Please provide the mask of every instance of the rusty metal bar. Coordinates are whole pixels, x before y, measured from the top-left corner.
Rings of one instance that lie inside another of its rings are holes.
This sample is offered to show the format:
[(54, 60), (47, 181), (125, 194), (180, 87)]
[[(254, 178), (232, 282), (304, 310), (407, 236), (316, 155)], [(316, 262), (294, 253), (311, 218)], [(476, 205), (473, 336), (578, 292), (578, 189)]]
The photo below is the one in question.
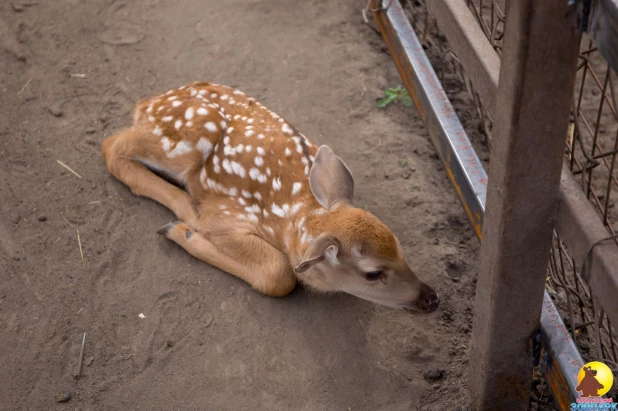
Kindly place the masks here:
[[(480, 240), (482, 219), (484, 214), (487, 175), (471, 147), (467, 137), (418, 40), (399, 1), (393, 0), (387, 10), (374, 13), (374, 17), (409, 92), (427, 128), (429, 135), (445, 166), (447, 173)], [(541, 347), (543, 354), (541, 358), (542, 369), (556, 398), (562, 399), (559, 404), (568, 407), (567, 399), (574, 401), (577, 395), (572, 384), (574, 367), (578, 369), (584, 364), (569, 336), (563, 334), (564, 327), (549, 296), (545, 293), (544, 303), (541, 321)], [(565, 338), (570, 341), (556, 346), (550, 345)], [(378, 1), (373, 1), (372, 8), (378, 7)], [(457, 157), (453, 152), (464, 152)]]
[(562, 409), (570, 409), (570, 404), (575, 402), (578, 397), (576, 389), (578, 382), (578, 374), (584, 363), (565, 325), (549, 295), (545, 292), (541, 317), (541, 337), (539, 359), (540, 367), (545, 379), (548, 383), (556, 404)]
[(471, 80), (475, 88), (479, 93), (487, 109), (493, 113), (500, 66), (500, 59), (463, 0), (427, 0), (427, 5), (436, 19), (439, 28), (448, 39), (451, 50), (457, 57), (463, 66), (466, 74)]
[[(491, 183), (488, 187), (485, 221), (480, 253), (470, 358), (469, 384), (476, 409), (528, 409), (532, 379), (533, 354), (531, 338), (539, 329), (553, 227), (559, 203), (560, 178), (580, 41), (574, 9), (569, 10), (566, 2), (548, 2), (544, 0), (507, 1), (506, 12), (508, 19), (505, 29), (498, 89), (496, 97), (494, 136), (490, 158)], [(508, 333), (503, 327), (508, 323)]]
[[(430, 137), (440, 157), (445, 165), (446, 171), (471, 222), (478, 237), (480, 238), (486, 193), (487, 177), (484, 168), (466, 134), (415, 34), (399, 1), (393, 0), (386, 13), (373, 13), (378, 25), (412, 99), (429, 132)], [(374, 0), (376, 7), (378, 2)]]

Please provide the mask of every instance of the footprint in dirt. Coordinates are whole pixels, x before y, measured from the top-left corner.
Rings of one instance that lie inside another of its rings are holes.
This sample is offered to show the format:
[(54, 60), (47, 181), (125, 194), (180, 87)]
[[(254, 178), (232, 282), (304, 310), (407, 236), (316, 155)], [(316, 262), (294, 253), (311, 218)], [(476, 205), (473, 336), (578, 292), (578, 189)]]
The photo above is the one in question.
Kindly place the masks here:
[(9, 26), (4, 20), (0, 19), (0, 52), (5, 51), (12, 55), (16, 58), (21, 61), (26, 61), (26, 57), (24, 48), (19, 41), (16, 34)]
[(142, 7), (131, 6), (128, 2), (114, 1), (111, 4), (101, 10), (99, 14), (99, 18), (105, 29), (98, 37), (102, 42), (113, 45), (122, 45), (135, 44), (141, 41), (145, 36), (145, 29), (144, 25), (140, 24), (141, 17), (136, 11)]

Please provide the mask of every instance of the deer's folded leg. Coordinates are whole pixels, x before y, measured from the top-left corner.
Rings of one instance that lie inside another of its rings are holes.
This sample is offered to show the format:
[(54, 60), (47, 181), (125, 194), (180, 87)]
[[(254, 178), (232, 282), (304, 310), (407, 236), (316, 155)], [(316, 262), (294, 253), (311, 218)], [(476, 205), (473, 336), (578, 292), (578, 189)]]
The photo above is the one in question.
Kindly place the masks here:
[(246, 229), (235, 227), (230, 224), (229, 231), (219, 231), (208, 238), (194, 230), (184, 222), (169, 223), (157, 231), (179, 245), (195, 257), (243, 280), (259, 291), (269, 296), (280, 297), (288, 295), (294, 288), (296, 284), (296, 279), (287, 257), (260, 237)]
[(150, 198), (160, 203), (172, 211), (178, 218), (193, 224), (197, 221), (197, 214), (191, 198), (187, 192), (169, 183), (148, 169), (139, 159), (144, 158), (150, 158), (164, 164), (164, 155), (157, 146), (156, 137), (137, 130), (129, 129), (105, 140), (102, 148), (108, 169), (112, 175), (130, 188), (133, 194)]

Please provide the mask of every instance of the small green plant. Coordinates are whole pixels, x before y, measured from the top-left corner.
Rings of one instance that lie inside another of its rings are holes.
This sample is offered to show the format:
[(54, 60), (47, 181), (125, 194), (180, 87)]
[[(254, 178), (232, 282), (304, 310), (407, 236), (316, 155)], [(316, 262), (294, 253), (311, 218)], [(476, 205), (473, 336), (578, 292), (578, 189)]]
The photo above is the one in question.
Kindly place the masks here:
[(393, 88), (386, 89), (384, 93), (384, 97), (378, 100), (377, 104), (378, 108), (384, 108), (388, 105), (394, 103), (399, 102), (406, 107), (412, 107), (412, 100), (407, 90), (400, 85)]

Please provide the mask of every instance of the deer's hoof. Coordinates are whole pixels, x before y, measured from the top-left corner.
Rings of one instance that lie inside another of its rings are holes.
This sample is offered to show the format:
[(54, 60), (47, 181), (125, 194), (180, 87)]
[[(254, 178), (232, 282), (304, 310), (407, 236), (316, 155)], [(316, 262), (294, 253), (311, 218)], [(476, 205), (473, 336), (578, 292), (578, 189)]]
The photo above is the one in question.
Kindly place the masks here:
[(170, 231), (178, 224), (181, 222), (179, 221), (175, 221), (177, 222), (171, 222), (166, 224), (162, 226), (157, 229), (157, 234), (165, 236), (167, 236)]

